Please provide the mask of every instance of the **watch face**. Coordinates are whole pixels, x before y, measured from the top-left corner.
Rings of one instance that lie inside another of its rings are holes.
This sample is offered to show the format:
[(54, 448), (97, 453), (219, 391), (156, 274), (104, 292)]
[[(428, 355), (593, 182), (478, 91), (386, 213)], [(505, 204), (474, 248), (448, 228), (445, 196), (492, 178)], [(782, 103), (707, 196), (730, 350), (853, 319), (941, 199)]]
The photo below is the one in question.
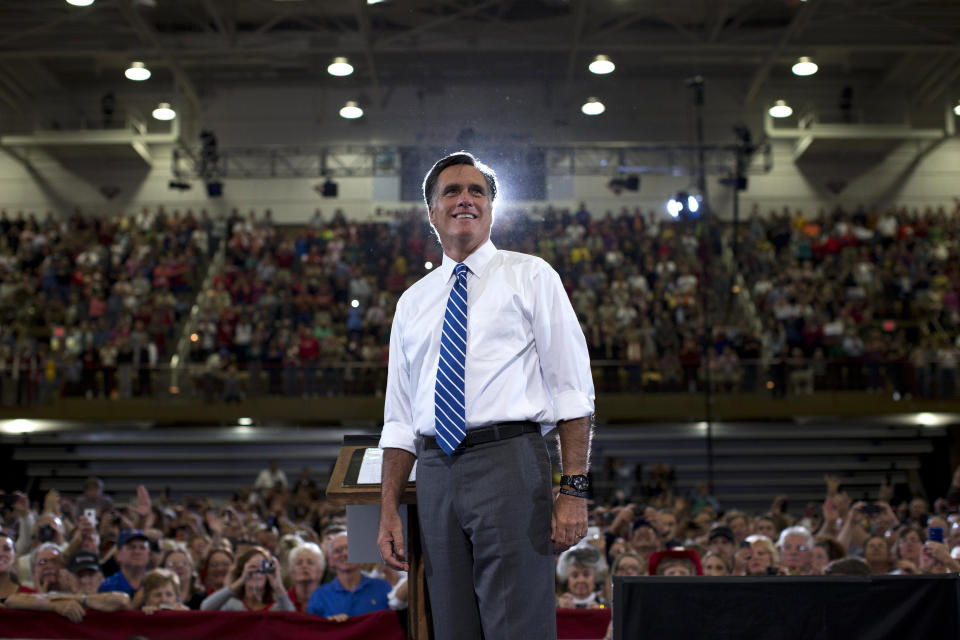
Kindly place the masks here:
[(582, 475), (574, 475), (569, 477), (569, 485), (578, 491), (586, 491), (589, 486), (589, 482), (586, 476)]

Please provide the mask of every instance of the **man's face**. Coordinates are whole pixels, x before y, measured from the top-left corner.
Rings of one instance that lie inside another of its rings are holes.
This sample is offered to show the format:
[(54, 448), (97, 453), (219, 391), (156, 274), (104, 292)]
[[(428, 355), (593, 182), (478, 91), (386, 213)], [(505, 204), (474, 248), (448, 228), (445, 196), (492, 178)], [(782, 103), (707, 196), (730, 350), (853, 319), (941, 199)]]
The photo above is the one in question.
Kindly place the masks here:
[(103, 580), (103, 574), (99, 571), (92, 569), (89, 569), (78, 572), (77, 576), (77, 582), (79, 593), (88, 594), (93, 594), (97, 593), (100, 585)]
[(733, 532), (737, 540), (738, 541), (742, 541), (748, 534), (746, 519), (741, 517), (736, 517), (730, 521), (728, 525)]
[(486, 180), (479, 170), (469, 165), (455, 165), (446, 168), (438, 176), (432, 205), (429, 209), (429, 219), (436, 229), (444, 249), (466, 255), (476, 249), (489, 238), (493, 220), (492, 205)]
[(0, 574), (9, 573), (13, 564), (14, 552), (14, 542), (10, 537), (4, 536), (0, 536)]
[(127, 542), (117, 554), (118, 562), (122, 567), (131, 568), (146, 568), (149, 562), (150, 555), (149, 544), (146, 540), (136, 538)]
[(335, 571), (348, 571), (353, 569), (356, 565), (349, 563), (348, 558), (348, 537), (345, 535), (338, 535), (331, 540), (329, 544), (329, 563), (331, 568)]
[(775, 525), (771, 520), (764, 518), (757, 520), (756, 527), (756, 533), (765, 536), (773, 541), (777, 540), (777, 534)]
[(674, 539), (675, 537), (677, 523), (675, 515), (668, 513), (663, 513), (659, 515), (658, 521), (661, 537), (663, 540), (668, 541)]
[(660, 548), (660, 544), (657, 533), (655, 530), (647, 526), (640, 526), (634, 533), (631, 539), (630, 544), (631, 548), (637, 553), (641, 555), (647, 555)]
[(812, 560), (812, 550), (808, 546), (805, 539), (801, 536), (789, 536), (784, 540), (781, 552), (784, 566), (790, 569), (801, 569), (810, 565)]
[(729, 540), (726, 536), (718, 535), (710, 540), (708, 546), (708, 550), (722, 555), (727, 558), (729, 562), (732, 562), (735, 548), (733, 542)]
[(669, 566), (662, 575), (670, 577), (689, 577), (695, 574), (686, 564), (677, 564)]
[(60, 573), (63, 566), (58, 550), (48, 548), (40, 551), (35, 559), (34, 574), (34, 581), (39, 591), (43, 593), (53, 591), (59, 591), (64, 590), (64, 586), (60, 584)]

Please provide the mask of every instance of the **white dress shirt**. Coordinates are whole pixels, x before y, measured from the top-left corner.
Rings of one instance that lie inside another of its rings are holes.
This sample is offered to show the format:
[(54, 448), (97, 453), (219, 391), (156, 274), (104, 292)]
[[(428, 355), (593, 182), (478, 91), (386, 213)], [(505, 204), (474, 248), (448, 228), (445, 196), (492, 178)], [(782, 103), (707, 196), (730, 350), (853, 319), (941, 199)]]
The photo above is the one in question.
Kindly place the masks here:
[[(465, 368), (465, 413), (467, 430), (502, 422), (525, 421), (538, 422), (544, 435), (560, 421), (593, 415), (595, 396), (586, 341), (558, 274), (541, 258), (497, 249), (489, 240), (466, 258), (468, 299), (467, 348)], [(444, 313), (453, 284), (455, 261), (445, 254), (441, 265), (412, 286), (399, 298), (392, 326), (381, 448), (400, 448), (415, 454), (415, 438), (435, 435), (435, 388)]]

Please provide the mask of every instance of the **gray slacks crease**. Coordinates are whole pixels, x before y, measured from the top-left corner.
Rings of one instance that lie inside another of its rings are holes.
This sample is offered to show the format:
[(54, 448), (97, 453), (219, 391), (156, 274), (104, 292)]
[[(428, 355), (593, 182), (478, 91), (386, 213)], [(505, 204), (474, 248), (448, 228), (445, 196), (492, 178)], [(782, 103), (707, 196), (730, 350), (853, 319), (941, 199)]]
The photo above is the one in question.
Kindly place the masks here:
[(452, 457), (440, 450), (425, 450), (418, 441), (417, 498), (428, 587), (435, 639), (556, 640), (556, 610), (551, 515), (552, 511), (551, 466), (546, 444), (539, 434), (533, 433), (471, 447)]

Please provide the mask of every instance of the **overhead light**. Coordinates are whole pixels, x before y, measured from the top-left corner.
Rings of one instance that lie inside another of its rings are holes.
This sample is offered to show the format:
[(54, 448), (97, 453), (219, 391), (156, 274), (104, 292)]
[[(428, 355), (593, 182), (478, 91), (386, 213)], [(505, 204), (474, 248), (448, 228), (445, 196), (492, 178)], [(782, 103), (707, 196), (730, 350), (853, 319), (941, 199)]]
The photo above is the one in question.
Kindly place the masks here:
[(238, 425), (241, 426), (250, 426), (254, 423), (253, 422), (252, 418), (248, 417), (240, 417), (238, 420)]
[(798, 76), (809, 76), (815, 74), (818, 70), (818, 65), (809, 57), (804, 56), (799, 58), (792, 67), (792, 72)]
[(769, 115), (775, 118), (785, 118), (793, 114), (793, 109), (789, 106), (785, 100), (777, 100), (773, 106), (769, 110)]
[(605, 106), (597, 97), (591, 97), (582, 105), (581, 110), (583, 114), (592, 116), (602, 114), (605, 110)]
[(345, 105), (339, 111), (340, 116), (346, 119), (356, 119), (362, 117), (364, 113), (363, 109), (359, 107), (358, 103), (355, 101), (347, 101)]
[(430, 261), (428, 261), (424, 263), (424, 266), (426, 270), (431, 270), (433, 267), (434, 266), (432, 262)]
[(383, 2), (386, 0), (367, 0), (367, 4), (370, 5), (378, 4)]
[(597, 55), (589, 65), (588, 68), (592, 73), (600, 75), (609, 74), (615, 70), (615, 64), (605, 55)]
[(82, 7), (89, 6), (93, 4), (95, 0), (66, 0), (68, 4), (75, 6)]
[(701, 207), (701, 197), (682, 190), (669, 199), (666, 207), (669, 214), (674, 218), (682, 218), (686, 219), (698, 217), (698, 212)]
[(959, 102), (955, 105), (953, 110), (956, 115), (959, 116), (960, 116), (960, 101), (957, 101)]
[(166, 102), (162, 102), (153, 110), (152, 115), (155, 119), (163, 121), (169, 121), (176, 118), (176, 113), (169, 103)]
[(151, 77), (151, 72), (146, 68), (144, 63), (139, 61), (134, 61), (130, 63), (130, 67), (125, 70), (124, 74), (127, 79), (134, 81), (145, 81)]
[(353, 73), (354, 68), (348, 61), (346, 57), (335, 57), (332, 63), (327, 68), (329, 74), (340, 77), (347, 76)]

